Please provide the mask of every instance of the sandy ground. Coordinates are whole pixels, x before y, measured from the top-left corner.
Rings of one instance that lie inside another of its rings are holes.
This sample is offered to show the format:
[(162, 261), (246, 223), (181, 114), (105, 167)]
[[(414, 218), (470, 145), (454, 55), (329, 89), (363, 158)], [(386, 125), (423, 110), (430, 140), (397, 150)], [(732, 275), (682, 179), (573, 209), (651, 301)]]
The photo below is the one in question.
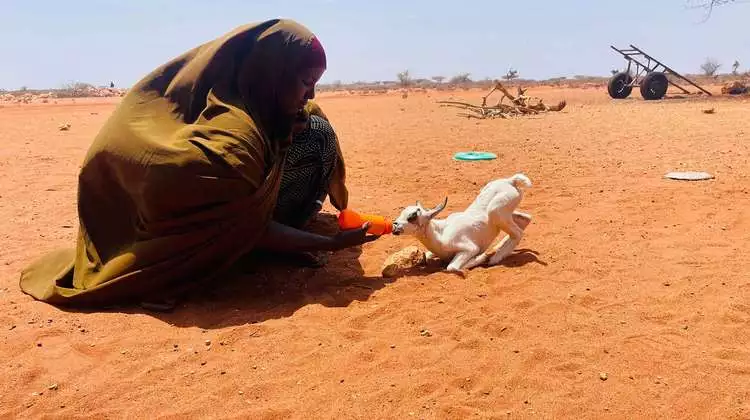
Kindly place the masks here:
[[(475, 269), (464, 279), (437, 271), (386, 281), (378, 275), (386, 255), (415, 242), (409, 238), (386, 237), (361, 249), (337, 253), (322, 270), (242, 267), (218, 289), (199, 293), (170, 314), (134, 310), (87, 313), (64, 311), (33, 301), (18, 290), (18, 272), (36, 256), (58, 247), (73, 245), (77, 226), (75, 207), (77, 169), (91, 140), (115, 106), (114, 100), (82, 100), (42, 105), (7, 105), (0, 109), (0, 235), (0, 416), (4, 418), (129, 417), (342, 418), (750, 418), (750, 187), (748, 99), (666, 100), (647, 104), (639, 98), (610, 102), (603, 90), (534, 90), (551, 102), (564, 97), (570, 105), (564, 112), (519, 120), (468, 121), (433, 103), (439, 98), (478, 100), (480, 91), (358, 97), (327, 95), (319, 100), (338, 131), (348, 165), (353, 208), (391, 216), (418, 199), (429, 205), (449, 196), (449, 211), (465, 207), (485, 182), (523, 170), (535, 183), (521, 207), (535, 216), (517, 254), (500, 267)], [(673, 170), (705, 170), (717, 175), (714, 181), (692, 183), (663, 180), (663, 174)], [(500, 155), (494, 162), (454, 163), (452, 153), (463, 150), (488, 150)], [(712, 106), (717, 114), (705, 115), (701, 110)], [(57, 131), (67, 121), (71, 131)]]

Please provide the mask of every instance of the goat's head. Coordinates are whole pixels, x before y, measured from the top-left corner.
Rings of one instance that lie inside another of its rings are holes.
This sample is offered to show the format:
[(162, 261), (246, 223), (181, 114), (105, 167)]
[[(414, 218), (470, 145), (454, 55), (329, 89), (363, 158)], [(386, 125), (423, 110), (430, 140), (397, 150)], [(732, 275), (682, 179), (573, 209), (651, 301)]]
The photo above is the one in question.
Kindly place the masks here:
[(403, 234), (414, 235), (428, 225), (431, 220), (444, 210), (447, 204), (447, 196), (442, 203), (431, 209), (425, 209), (418, 200), (415, 206), (407, 206), (400, 214), (393, 224), (393, 234), (398, 235)]

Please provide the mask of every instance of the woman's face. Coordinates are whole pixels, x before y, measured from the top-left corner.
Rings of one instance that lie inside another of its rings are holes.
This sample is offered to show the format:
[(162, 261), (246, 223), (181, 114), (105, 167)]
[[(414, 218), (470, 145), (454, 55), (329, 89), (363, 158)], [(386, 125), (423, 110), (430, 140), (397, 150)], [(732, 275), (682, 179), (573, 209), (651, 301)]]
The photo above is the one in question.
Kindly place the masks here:
[(290, 88), (281, 99), (281, 108), (288, 116), (297, 115), (303, 109), (307, 102), (315, 97), (315, 87), (317, 83), (322, 76), (325, 70), (324, 68), (310, 68), (304, 69), (297, 73), (292, 82)]

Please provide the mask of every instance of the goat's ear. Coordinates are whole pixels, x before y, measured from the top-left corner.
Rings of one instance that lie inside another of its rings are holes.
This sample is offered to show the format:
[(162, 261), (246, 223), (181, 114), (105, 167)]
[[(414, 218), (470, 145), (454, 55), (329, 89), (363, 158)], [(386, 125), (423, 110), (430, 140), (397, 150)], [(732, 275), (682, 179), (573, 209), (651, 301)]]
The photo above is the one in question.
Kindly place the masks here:
[(446, 196), (444, 200), (445, 201), (434, 208), (428, 211), (427, 216), (431, 219), (435, 217), (446, 208), (448, 200)]

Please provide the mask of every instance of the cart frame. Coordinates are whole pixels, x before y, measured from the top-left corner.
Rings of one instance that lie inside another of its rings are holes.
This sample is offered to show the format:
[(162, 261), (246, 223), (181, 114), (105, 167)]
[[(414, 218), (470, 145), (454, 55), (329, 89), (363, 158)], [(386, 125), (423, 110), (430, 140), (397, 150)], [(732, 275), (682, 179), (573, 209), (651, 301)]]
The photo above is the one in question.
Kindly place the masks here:
[[(702, 93), (712, 96), (711, 93), (686, 77), (678, 73), (655, 58), (634, 45), (630, 44), (628, 49), (619, 49), (613, 46), (609, 46), (620, 54), (626, 59), (628, 63), (626, 71), (628, 74), (632, 74), (632, 81), (625, 86), (636, 87), (640, 86), (641, 81), (645, 75), (654, 72), (661, 72), (670, 75), (687, 83), (698, 89)], [(686, 94), (691, 93), (681, 86), (676, 84), (671, 78), (668, 78), (668, 83)], [(633, 75), (632, 71), (633, 63), (636, 68)]]

